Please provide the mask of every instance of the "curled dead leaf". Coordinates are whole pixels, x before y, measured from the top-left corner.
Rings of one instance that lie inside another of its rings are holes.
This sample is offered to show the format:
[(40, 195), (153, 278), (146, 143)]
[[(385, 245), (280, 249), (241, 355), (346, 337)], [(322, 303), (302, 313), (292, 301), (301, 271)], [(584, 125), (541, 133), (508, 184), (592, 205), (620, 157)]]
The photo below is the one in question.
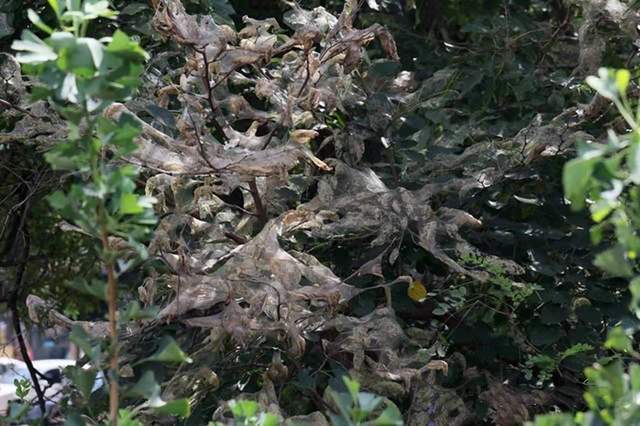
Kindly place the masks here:
[(307, 145), (314, 139), (318, 136), (318, 132), (314, 130), (297, 129), (290, 132), (289, 137), (292, 142), (303, 145)]
[(438, 371), (442, 371), (446, 376), (448, 373), (448, 369), (449, 367), (447, 362), (443, 360), (431, 360), (433, 361), (429, 361), (425, 367), (423, 367), (423, 370)]

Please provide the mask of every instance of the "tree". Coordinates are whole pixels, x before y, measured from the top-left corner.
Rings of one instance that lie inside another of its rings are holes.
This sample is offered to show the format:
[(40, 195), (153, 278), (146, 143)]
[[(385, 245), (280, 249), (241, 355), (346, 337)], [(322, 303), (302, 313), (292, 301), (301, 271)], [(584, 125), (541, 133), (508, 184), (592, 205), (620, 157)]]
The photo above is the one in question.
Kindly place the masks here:
[[(26, 198), (36, 206), (25, 222), (32, 238), (28, 263), (9, 258), (2, 275), (27, 283), (11, 286), (19, 319), (48, 328), (67, 328), (86, 354), (88, 368), (68, 371), (72, 384), (52, 419), (82, 418), (85, 423), (104, 421), (110, 398), (110, 422), (176, 422), (171, 415), (187, 417), (185, 424), (293, 421), (396, 424), (399, 411), (409, 425), (474, 423), (519, 424), (557, 405), (567, 412), (586, 409), (572, 396), (584, 392), (584, 368), (630, 339), (620, 329), (605, 337), (615, 324), (637, 324), (627, 309), (628, 277), (634, 270), (634, 220), (609, 222), (633, 206), (632, 191), (612, 192), (632, 157), (626, 136), (601, 146), (610, 126), (622, 134), (634, 125), (635, 74), (588, 80), (601, 96), (582, 82), (602, 65), (632, 69), (636, 60), (632, 43), (638, 16), (625, 2), (596, 0), (577, 4), (543, 0), (407, 2), (374, 1), (270, 3), (259, 11), (260, 19), (239, 16), (250, 9), (250, 1), (172, 1), (114, 2), (119, 16), (104, 2), (33, 2), (33, 11), (11, 8), (13, 29), (30, 28), (15, 45), (24, 76), (11, 58), (0, 70), (8, 83), (3, 90), (0, 147), (12, 155), (1, 164), (20, 191), (3, 186), (2, 207), (17, 224)], [(601, 392), (625, 370), (620, 362), (614, 370), (587, 369), (586, 377), (600, 384), (588, 392)], [(93, 386), (107, 364), (111, 396)], [(590, 233), (591, 217), (576, 209), (587, 198), (593, 218), (614, 226), (599, 225)], [(630, 97), (608, 96), (624, 81)], [(56, 271), (57, 280), (37, 281), (41, 271)], [(624, 112), (622, 121), (611, 113), (610, 99)], [(592, 147), (574, 159), (576, 143)], [(25, 196), (34, 181), (39, 181), (37, 196)], [(0, 235), (5, 247), (13, 241), (5, 231)]]

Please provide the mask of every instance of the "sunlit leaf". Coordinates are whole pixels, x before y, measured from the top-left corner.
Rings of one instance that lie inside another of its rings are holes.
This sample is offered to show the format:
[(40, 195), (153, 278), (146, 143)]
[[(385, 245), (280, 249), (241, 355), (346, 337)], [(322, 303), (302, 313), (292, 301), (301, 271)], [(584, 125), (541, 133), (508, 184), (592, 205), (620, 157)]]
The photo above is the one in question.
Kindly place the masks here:
[(49, 5), (56, 15), (57, 16), (59, 17), (61, 12), (61, 8), (58, 0), (47, 0)]
[(622, 327), (614, 327), (608, 334), (605, 343), (605, 347), (611, 349), (622, 352), (628, 352), (632, 350), (632, 341), (630, 337), (625, 333)]
[(78, 38), (77, 42), (79, 46), (86, 46), (89, 51), (90, 51), (91, 57), (96, 68), (98, 68), (101, 66), (104, 55), (104, 48), (103, 44), (96, 40), (92, 38)]
[(43, 31), (49, 34), (53, 33), (53, 29), (45, 23), (35, 11), (29, 8), (27, 12), (29, 20), (38, 28)]
[(100, 17), (112, 19), (116, 17), (118, 13), (110, 8), (110, 4), (108, 0), (84, 0), (83, 5), (84, 19), (87, 20), (96, 19), (94, 18)]
[(188, 399), (178, 399), (176, 400), (169, 401), (155, 408), (157, 412), (183, 418), (189, 417), (191, 413), (191, 408)]
[(410, 284), (408, 288), (408, 296), (413, 300), (417, 302), (423, 302), (427, 297), (427, 290), (423, 283), (417, 280), (413, 280)]
[(144, 212), (144, 208), (138, 202), (138, 195), (131, 193), (126, 193), (121, 196), (120, 203), (120, 213), (125, 214), (138, 214)]
[(627, 162), (629, 169), (629, 179), (634, 183), (638, 185), (640, 184), (640, 135), (637, 131), (632, 133), (631, 141), (627, 156)]
[(608, 99), (613, 100), (618, 98), (618, 87), (615, 80), (609, 71), (605, 68), (600, 68), (598, 72), (598, 77), (592, 76), (588, 76), (586, 79), (586, 83), (599, 93), (602, 96)]
[(106, 51), (113, 54), (136, 61), (143, 61), (148, 58), (148, 54), (140, 47), (139, 43), (133, 41), (127, 34), (117, 29), (110, 42), (106, 47)]
[(249, 400), (229, 400), (229, 406), (235, 418), (249, 418), (254, 416), (258, 413), (259, 406), (257, 402)]
[(595, 265), (609, 274), (609, 275), (617, 277), (630, 277), (634, 274), (631, 266), (626, 257), (626, 252), (622, 246), (617, 245), (598, 254), (594, 261)]
[(67, 74), (63, 82), (62, 86), (60, 90), (60, 99), (67, 100), (73, 103), (77, 103), (78, 99), (79, 91), (77, 86), (76, 77), (74, 74)]
[(33, 33), (28, 30), (24, 30), (22, 34), (22, 39), (14, 41), (11, 46), (12, 49), (19, 51), (16, 58), (19, 62), (31, 64), (35, 64), (49, 61), (57, 59), (58, 56), (54, 50)]
[(616, 70), (615, 79), (618, 91), (622, 96), (626, 93), (630, 80), (631, 76), (630, 71), (626, 69), (620, 69)]
[(597, 162), (597, 158), (576, 158), (566, 163), (564, 167), (563, 178), (563, 184), (566, 196), (572, 202), (572, 208), (577, 210), (583, 208), (585, 203), (585, 194), (589, 184), (589, 179)]

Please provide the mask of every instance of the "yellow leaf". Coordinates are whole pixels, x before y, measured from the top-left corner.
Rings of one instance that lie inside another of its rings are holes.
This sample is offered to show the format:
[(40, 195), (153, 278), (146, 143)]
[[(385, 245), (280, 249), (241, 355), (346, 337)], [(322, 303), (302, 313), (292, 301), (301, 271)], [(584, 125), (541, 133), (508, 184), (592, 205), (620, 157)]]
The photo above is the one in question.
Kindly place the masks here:
[(408, 296), (413, 300), (417, 302), (422, 302), (426, 299), (427, 295), (427, 290), (423, 283), (417, 280), (411, 282), (408, 288)]

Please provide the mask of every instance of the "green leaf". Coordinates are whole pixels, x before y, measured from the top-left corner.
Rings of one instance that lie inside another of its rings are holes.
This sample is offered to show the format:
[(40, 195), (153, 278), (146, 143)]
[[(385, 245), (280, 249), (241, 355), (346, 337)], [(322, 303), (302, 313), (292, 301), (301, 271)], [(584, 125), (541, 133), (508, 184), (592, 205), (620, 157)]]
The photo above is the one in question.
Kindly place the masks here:
[(632, 267), (626, 258), (626, 251), (621, 245), (617, 245), (596, 255), (594, 262), (595, 265), (613, 277), (622, 277), (627, 278), (633, 275)]
[(360, 392), (357, 396), (358, 405), (361, 410), (368, 413), (372, 412), (382, 403), (383, 399), (373, 394), (366, 392)]
[(392, 403), (388, 403), (387, 407), (384, 410), (372, 423), (376, 426), (401, 426), (404, 424), (402, 415), (400, 411), (396, 405)]
[(602, 199), (591, 205), (589, 209), (591, 213), (592, 220), (597, 223), (601, 222), (608, 217), (611, 212), (620, 204), (612, 200), (606, 199)]
[(144, 426), (141, 422), (135, 419), (135, 414), (126, 409), (122, 409), (118, 411), (118, 424), (121, 426)]
[(144, 359), (139, 362), (156, 362), (179, 363), (185, 362), (190, 364), (192, 361), (178, 346), (174, 339), (170, 338), (166, 338), (158, 351), (149, 357)]
[(619, 326), (615, 327), (608, 333), (607, 338), (604, 344), (606, 348), (622, 352), (628, 352), (632, 351), (632, 343), (631, 339), (624, 331), (622, 327)]
[(259, 418), (258, 423), (259, 426), (278, 426), (280, 425), (279, 418), (275, 415), (271, 413), (262, 413)]
[(68, 203), (67, 198), (63, 192), (61, 191), (57, 191), (52, 194), (46, 197), (48, 202), (53, 208), (57, 210), (61, 210), (65, 208), (66, 207)]
[(78, 10), (68, 10), (62, 14), (60, 19), (64, 22), (82, 21), (85, 17), (84, 13)]
[(149, 404), (153, 407), (162, 405), (164, 402), (160, 397), (161, 389), (155, 378), (153, 371), (146, 371), (140, 379), (131, 387), (127, 390), (126, 395), (133, 397), (140, 397), (149, 400)]
[(119, 211), (123, 214), (138, 214), (144, 212), (144, 208), (138, 202), (138, 195), (131, 193), (126, 193), (121, 196), (120, 202), (120, 206)]
[(345, 385), (352, 399), (352, 401), (357, 401), (359, 390), (360, 392), (360, 385), (357, 380), (352, 379), (347, 376), (343, 376), (343, 382)]
[(581, 353), (587, 352), (593, 350), (593, 346), (592, 346), (588, 344), (580, 343), (579, 343), (572, 346), (564, 351), (560, 354), (560, 360), (566, 359), (566, 358), (577, 355)]
[(594, 225), (594, 226), (591, 227), (590, 231), (589, 229), (591, 241), (593, 245), (596, 245), (600, 243), (604, 237), (604, 233), (608, 224), (605, 222)]
[(188, 417), (190, 414), (190, 405), (188, 400), (184, 399), (180, 399), (166, 402), (162, 400), (160, 396), (161, 390), (160, 385), (158, 384), (152, 371), (146, 371), (136, 384), (127, 390), (127, 395), (133, 397), (140, 397), (148, 400), (149, 406), (159, 413), (182, 417)]
[(630, 293), (631, 291), (632, 299), (630, 304), (630, 308), (636, 315), (636, 317), (640, 318), (640, 277), (637, 277), (630, 281), (629, 287)]
[(60, 144), (50, 151), (44, 154), (44, 157), (54, 170), (70, 170), (75, 169), (78, 162), (78, 158), (72, 156), (66, 155), (66, 149), (70, 146), (67, 144)]
[(568, 314), (567, 309), (560, 305), (556, 304), (550, 304), (548, 303), (543, 306), (540, 312), (540, 319), (543, 324), (551, 325), (552, 324), (558, 324), (567, 318)]
[(210, 8), (214, 15), (214, 18), (216, 18), (216, 22), (220, 21), (222, 23), (232, 26), (234, 25), (233, 18), (232, 20), (231, 16), (236, 14), (234, 9), (229, 0), (207, 0)]
[(640, 365), (634, 363), (629, 366), (629, 373), (632, 389), (635, 393), (640, 392)]
[(16, 58), (20, 63), (37, 64), (57, 59), (58, 56), (55, 51), (42, 40), (29, 30), (24, 30), (22, 34), (22, 40), (15, 40), (12, 44), (12, 49), (20, 51), (17, 55)]
[(66, 6), (67, 9), (71, 11), (78, 11), (80, 8), (81, 4), (81, 0), (65, 0)]
[(633, 132), (632, 135), (629, 149), (627, 155), (627, 163), (629, 170), (629, 178), (632, 182), (636, 184), (640, 184), (640, 134), (637, 132)]
[(49, 5), (56, 15), (58, 17), (60, 16), (61, 10), (58, 0), (47, 0)]
[(553, 327), (545, 326), (541, 324), (533, 324), (528, 330), (529, 337), (532, 343), (537, 346), (543, 346), (551, 344), (557, 342), (562, 336), (562, 330), (558, 327)]
[(190, 416), (191, 412), (191, 408), (188, 399), (178, 399), (176, 400), (169, 401), (162, 405), (155, 408), (156, 411), (162, 414), (166, 414), (178, 417), (185, 418)]
[(144, 10), (150, 10), (149, 6), (147, 4), (139, 2), (128, 3), (120, 12), (122, 16), (123, 15), (130, 16), (135, 15)]
[(105, 301), (107, 300), (107, 287), (106, 283), (102, 281), (97, 279), (93, 279), (90, 283), (86, 280), (82, 278), (78, 278), (73, 280), (69, 282), (69, 287), (78, 291), (82, 293), (90, 295), (100, 300)]
[(104, 55), (104, 45), (97, 40), (92, 38), (78, 38), (77, 41), (78, 46), (84, 47), (90, 51), (91, 57), (96, 69), (100, 67), (102, 63)]
[(122, 315), (124, 321), (138, 320), (155, 318), (158, 312), (158, 308), (156, 306), (146, 309), (142, 309), (137, 301), (133, 301), (128, 304), (126, 311)]
[(231, 400), (229, 402), (229, 406), (235, 419), (244, 419), (252, 417), (256, 415), (258, 411), (259, 407), (258, 403), (254, 401), (250, 400)]
[(134, 140), (140, 133), (142, 128), (141, 123), (130, 114), (126, 113), (121, 115), (116, 122), (107, 119), (102, 116), (98, 121), (98, 134), (105, 144), (110, 144), (116, 147), (119, 155), (127, 155), (135, 151), (138, 147)]
[(64, 426), (85, 426), (86, 424), (84, 420), (80, 414), (76, 413), (71, 413), (67, 418), (64, 424)]
[(542, 354), (530, 356), (526, 362), (526, 365), (529, 366), (535, 367), (541, 370), (553, 370), (557, 368), (558, 362), (556, 359), (548, 355)]
[(572, 415), (563, 413), (557, 414), (552, 414), (540, 415), (535, 417), (535, 422), (531, 423), (526, 423), (526, 425), (531, 426), (580, 426), (574, 420)]
[(615, 74), (615, 80), (618, 91), (621, 95), (625, 95), (629, 84), (631, 75), (628, 69), (618, 69)]
[(78, 325), (74, 325), (68, 338), (79, 347), (83, 352), (89, 356), (92, 361), (94, 365), (100, 365), (100, 360), (101, 354), (99, 346), (93, 346), (91, 341), (91, 337), (87, 333), (82, 327)]
[(46, 24), (34, 10), (28, 8), (27, 13), (29, 19), (36, 27), (45, 32), (48, 34), (52, 34), (53, 33), (53, 29)]
[[(345, 392), (337, 392), (333, 389), (329, 389), (329, 394), (331, 398), (337, 407), (340, 413), (343, 418), (349, 418), (352, 410), (353, 400), (350, 394)], [(336, 417), (331, 415), (332, 421), (332, 425), (334, 420)], [(337, 417), (339, 419), (341, 417)]]
[(111, 19), (115, 18), (119, 14), (110, 8), (110, 4), (108, 0), (84, 0), (83, 5), (83, 11), (85, 15), (83, 20), (91, 20), (100, 17)]
[(78, 87), (76, 81), (76, 76), (73, 74), (67, 74), (63, 81), (62, 87), (61, 87), (59, 95), (62, 100), (67, 100), (73, 103), (77, 103), (79, 99), (78, 98), (79, 92)]
[(120, 30), (116, 30), (110, 42), (106, 47), (106, 51), (112, 54), (138, 62), (144, 61), (148, 58), (148, 54), (142, 49), (138, 43), (130, 39), (127, 34), (126, 34)]
[(586, 192), (592, 174), (598, 158), (576, 158), (566, 163), (564, 167), (563, 176), (563, 184), (566, 197), (571, 201), (573, 210), (579, 210), (584, 208)]
[(68, 32), (64, 31), (55, 31), (48, 40), (51, 46), (57, 50), (73, 48), (76, 45), (77, 39), (74, 35)]
[(90, 369), (85, 369), (78, 367), (71, 367), (69, 376), (74, 385), (76, 386), (86, 400), (90, 398), (97, 374), (96, 370)]
[(613, 77), (611, 72), (605, 68), (600, 68), (598, 72), (599, 76), (598, 77), (592, 76), (588, 76), (586, 79), (586, 83), (595, 90), (602, 96), (608, 99), (613, 100), (618, 99), (618, 87), (616, 81)]
[(379, 77), (384, 77), (388, 78), (396, 75), (401, 69), (401, 65), (397, 61), (381, 60), (382, 61), (377, 61), (372, 64), (369, 70), (374, 76)]

